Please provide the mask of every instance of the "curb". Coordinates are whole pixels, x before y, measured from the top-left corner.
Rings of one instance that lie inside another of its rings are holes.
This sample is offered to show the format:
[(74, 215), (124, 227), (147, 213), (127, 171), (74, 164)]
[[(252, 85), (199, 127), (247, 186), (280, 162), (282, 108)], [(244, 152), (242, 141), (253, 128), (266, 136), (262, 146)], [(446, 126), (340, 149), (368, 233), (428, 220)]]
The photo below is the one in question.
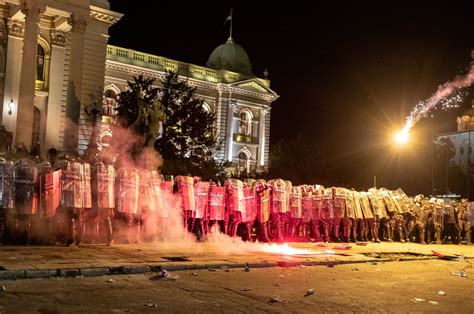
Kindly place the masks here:
[(358, 260), (308, 261), (283, 261), (271, 262), (249, 263), (226, 263), (205, 264), (199, 265), (194, 264), (172, 265), (126, 265), (115, 267), (99, 267), (77, 268), (51, 269), (38, 269), (8, 270), (0, 271), (0, 280), (10, 280), (33, 279), (48, 278), (57, 277), (61, 278), (82, 277), (94, 277), (110, 275), (125, 275), (142, 274), (152, 272), (157, 272), (164, 268), (169, 271), (204, 270), (216, 271), (220, 269), (224, 270), (249, 267), (250, 268), (291, 267), (322, 266), (333, 267), (337, 265), (372, 263), (378, 263), (429, 260), (439, 259), (435, 256), (422, 256), (424, 257), (392, 258), (378, 258)]

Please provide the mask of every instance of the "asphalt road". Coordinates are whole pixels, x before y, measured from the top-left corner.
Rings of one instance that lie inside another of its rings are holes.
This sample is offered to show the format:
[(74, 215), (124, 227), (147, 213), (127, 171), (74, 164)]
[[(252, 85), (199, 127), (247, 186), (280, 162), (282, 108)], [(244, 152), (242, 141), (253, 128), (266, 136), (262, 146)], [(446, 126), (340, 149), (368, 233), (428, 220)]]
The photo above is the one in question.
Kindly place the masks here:
[[(222, 312), (226, 313), (251, 312), (292, 312), (297, 313), (332, 312), (435, 312), (472, 313), (474, 309), (474, 273), (471, 260), (459, 261), (426, 260), (424, 261), (337, 265), (333, 267), (320, 266), (306, 267), (250, 269), (247, 273), (244, 269), (226, 269), (170, 272), (167, 279), (152, 280), (156, 274), (128, 275), (80, 278), (59, 278), (4, 281), (5, 291), (0, 293), (0, 313), (137, 313), (148, 312), (199, 313)], [(464, 271), (467, 277), (452, 274), (453, 271)], [(309, 289), (314, 289), (314, 293), (305, 296)]]

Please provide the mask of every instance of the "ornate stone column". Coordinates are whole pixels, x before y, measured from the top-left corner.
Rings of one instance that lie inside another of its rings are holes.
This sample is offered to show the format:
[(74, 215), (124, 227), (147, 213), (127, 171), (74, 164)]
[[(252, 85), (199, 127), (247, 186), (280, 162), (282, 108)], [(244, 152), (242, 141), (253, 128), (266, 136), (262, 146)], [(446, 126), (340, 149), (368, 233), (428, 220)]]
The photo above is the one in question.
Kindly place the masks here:
[(236, 112), (237, 107), (235, 103), (233, 103), (231, 98), (229, 94), (228, 103), (227, 116), (226, 145), (227, 143), (226, 159), (230, 162), (232, 162), (233, 156), (232, 148), (233, 144), (233, 120), (234, 112)]
[(34, 113), (35, 85), (35, 75), (39, 25), (39, 20), (40, 16), (46, 7), (38, 5), (35, 1), (28, 0), (21, 3), (21, 10), (25, 17), (25, 25), (23, 45), (19, 92), (18, 107), (15, 142), (24, 144), (27, 149), (31, 149), (32, 145), (32, 137)]
[(258, 159), (258, 164), (259, 168), (260, 168), (264, 167), (265, 159), (265, 138), (266, 116), (269, 112), (268, 108), (265, 107), (260, 110), (259, 121), (259, 138), (258, 155), (259, 161)]
[(60, 138), (62, 125), (60, 124), (62, 111), (62, 104), (64, 100), (63, 89), (65, 82), (64, 74), (67, 36), (65, 32), (53, 29), (51, 32), (51, 61), (49, 71), (49, 85), (51, 88), (49, 89), (48, 104), (46, 120), (46, 133), (43, 147), (47, 150), (53, 146), (56, 148), (62, 148), (60, 144)]
[(77, 153), (79, 125), (78, 126), (81, 107), (82, 87), (82, 74), (84, 55), (84, 38), (89, 20), (89, 16), (77, 16), (73, 14), (68, 21), (71, 25), (71, 50), (67, 96), (66, 103), (66, 116), (64, 136), (64, 147), (66, 151), (73, 153)]

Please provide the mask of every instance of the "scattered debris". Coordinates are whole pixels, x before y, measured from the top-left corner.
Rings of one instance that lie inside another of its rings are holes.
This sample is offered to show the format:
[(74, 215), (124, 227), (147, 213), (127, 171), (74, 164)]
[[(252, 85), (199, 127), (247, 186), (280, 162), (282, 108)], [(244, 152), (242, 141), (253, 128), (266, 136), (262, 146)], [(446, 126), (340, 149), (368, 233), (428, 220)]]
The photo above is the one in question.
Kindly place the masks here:
[(368, 242), (356, 242), (356, 245), (361, 246), (367, 246)]
[(316, 246), (319, 247), (328, 247), (328, 243), (320, 242), (321, 243), (317, 243)]
[(283, 285), (280, 283), (276, 284), (275, 285), (275, 286), (279, 286), (279, 287)]
[(169, 274), (165, 277), (167, 278), (163, 278), (166, 280), (173, 281), (180, 279), (180, 276), (176, 274)]
[(421, 298), (414, 298), (413, 301), (416, 302), (426, 302), (426, 300)]
[(165, 269), (160, 269), (160, 271), (158, 273), (158, 277), (163, 278), (167, 277), (168, 275), (168, 271)]
[(284, 278), (286, 276), (281, 274), (278, 276)]
[(438, 294), (444, 296), (447, 294), (445, 292), (440, 290), (439, 292), (438, 290)]
[(376, 262), (372, 262), (369, 264), (374, 265), (378, 265), (378, 263)]
[(309, 289), (309, 291), (308, 289), (304, 295), (305, 297), (311, 295), (315, 293), (315, 290), (313, 289)]
[(353, 268), (350, 270), (355, 271), (359, 271), (359, 269), (357, 268)]
[(158, 307), (158, 305), (153, 303), (145, 303), (144, 305), (148, 307)]
[(239, 290), (241, 291), (251, 291), (251, 288), (243, 288), (241, 289)]
[(223, 270), (228, 270), (229, 268), (229, 266), (221, 266), (220, 268)]
[(282, 298), (278, 296), (273, 296), (275, 297), (272, 297), (268, 303), (286, 303), (287, 301)]
[(334, 263), (329, 264), (325, 265), (330, 268), (334, 267), (336, 264)]
[(6, 290), (5, 286), (0, 286), (0, 293), (2, 293), (6, 292)]
[(381, 258), (381, 255), (379, 253), (371, 252), (367, 255), (374, 258)]
[(467, 278), (467, 274), (463, 271), (451, 271), (451, 274), (455, 276), (463, 277)]
[(197, 276), (199, 275), (195, 272), (193, 272), (192, 274), (193, 276)]
[(250, 270), (249, 264), (247, 262), (246, 265), (244, 269), (244, 271), (249, 272)]
[(350, 250), (352, 247), (350, 245), (342, 244), (341, 245), (337, 245), (333, 247), (333, 249), (338, 250)]
[(208, 269), (207, 267), (208, 271), (213, 272), (218, 271), (216, 269), (208, 267)]
[(440, 303), (436, 301), (429, 301), (430, 304), (434, 305), (438, 305)]
[(459, 260), (460, 257), (455, 255), (446, 255), (438, 252), (434, 250), (431, 250), (432, 253), (439, 258), (443, 260), (451, 260), (451, 261), (455, 260)]
[(297, 267), (304, 268), (307, 266), (303, 264), (301, 264)]
[(152, 280), (159, 280), (161, 279), (173, 281), (181, 278), (180, 277), (180, 276), (176, 274), (172, 274), (166, 270), (165, 269), (161, 269), (158, 273), (158, 275), (150, 277), (149, 279)]
[(115, 280), (113, 279), (109, 279), (108, 278), (107, 283), (115, 283)]

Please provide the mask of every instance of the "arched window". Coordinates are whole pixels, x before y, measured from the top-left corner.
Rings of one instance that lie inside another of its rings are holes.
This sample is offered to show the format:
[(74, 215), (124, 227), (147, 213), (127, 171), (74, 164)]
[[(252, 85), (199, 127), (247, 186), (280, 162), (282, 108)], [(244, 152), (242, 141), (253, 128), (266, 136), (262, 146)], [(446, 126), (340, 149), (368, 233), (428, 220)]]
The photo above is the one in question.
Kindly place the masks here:
[(242, 151), (242, 152), (239, 153), (238, 158), (238, 165), (237, 163), (238, 173), (240, 174), (248, 171), (249, 158), (247, 154)]
[(209, 105), (207, 103), (203, 103), (202, 108), (203, 106), (204, 111), (208, 112), (206, 113), (211, 113), (211, 109)]
[(241, 111), (240, 116), (239, 130), (239, 134), (245, 136), (250, 136), (251, 134), (251, 128), (252, 124), (251, 122), (252, 118), (250, 113), (248, 111), (244, 110), (245, 111)]
[(117, 95), (115, 91), (111, 89), (107, 89), (104, 94), (103, 107), (103, 111), (104, 115), (109, 116), (114, 116), (115, 114), (115, 109), (117, 105)]
[(45, 79), (45, 50), (43, 46), (39, 44), (38, 44), (37, 48), (36, 67), (36, 79), (39, 81), (44, 81)]

